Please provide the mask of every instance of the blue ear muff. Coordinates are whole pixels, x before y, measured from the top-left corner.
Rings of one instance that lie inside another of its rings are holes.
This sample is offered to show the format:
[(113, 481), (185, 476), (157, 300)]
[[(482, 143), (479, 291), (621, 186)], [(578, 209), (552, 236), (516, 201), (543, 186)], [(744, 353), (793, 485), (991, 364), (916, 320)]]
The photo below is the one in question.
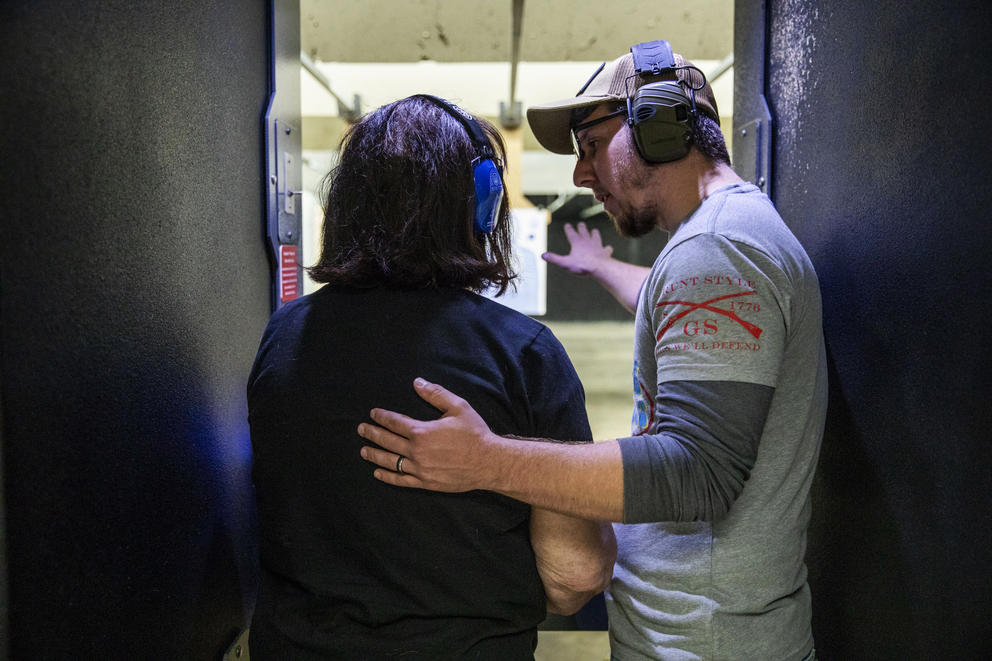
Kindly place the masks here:
[(491, 233), (495, 227), (504, 194), (501, 168), (494, 161), (494, 151), (481, 127), (469, 113), (441, 98), (425, 94), (419, 96), (433, 103), (447, 112), (464, 126), (469, 136), (477, 155), (473, 163), (473, 173), (475, 197), (475, 213), (473, 225), (477, 233)]
[(504, 188), (499, 169), (491, 159), (486, 158), (478, 161), (473, 170), (475, 190), (476, 210), (474, 224), (475, 231), (487, 234), (493, 232), (504, 195)]

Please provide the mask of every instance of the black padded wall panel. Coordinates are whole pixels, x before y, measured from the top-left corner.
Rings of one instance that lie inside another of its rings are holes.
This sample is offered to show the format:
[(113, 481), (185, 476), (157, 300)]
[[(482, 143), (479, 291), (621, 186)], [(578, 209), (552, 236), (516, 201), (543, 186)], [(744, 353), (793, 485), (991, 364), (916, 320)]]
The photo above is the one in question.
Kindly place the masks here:
[(269, 308), (269, 275), (263, 240), (263, 144), (261, 128), (267, 93), (266, 3), (254, 2), (159, 2), (36, 0), (0, 4), (0, 66), (3, 204), (0, 231), (0, 384), (7, 538), (10, 656), (16, 659), (217, 659), (249, 619), (255, 586), (254, 522), (244, 384)]
[[(577, 277), (558, 267), (549, 267), (547, 271), (547, 313), (539, 320), (547, 322), (589, 322), (608, 321), (631, 322), (631, 313), (620, 305), (613, 296), (601, 287), (593, 287), (587, 279)], [(624, 261), (650, 267), (667, 242), (667, 235), (661, 232), (653, 232), (645, 236), (634, 239), (621, 236), (617, 231), (613, 222), (603, 213), (586, 219), (578, 215), (555, 214), (548, 229), (547, 248), (551, 253), (568, 254), (570, 248), (564, 232), (564, 223), (585, 223), (590, 230), (599, 229), (605, 244), (612, 246), (614, 256)]]
[[(932, 3), (887, 0), (873, 3), (779, 0), (755, 3), (738, 0), (737, 13), (763, 12), (767, 55), (762, 63), (738, 55), (736, 67), (763, 67), (774, 121), (773, 188), (776, 204), (814, 260), (821, 282), (830, 373), (830, 405), (822, 455), (814, 493), (814, 513), (808, 555), (818, 653), (822, 659), (983, 659), (992, 657), (992, 406), (992, 329), (990, 325), (992, 230), (990, 171), (992, 71), (986, 57), (992, 26), (992, 5), (980, 2)], [(738, 44), (757, 36), (739, 33)]]

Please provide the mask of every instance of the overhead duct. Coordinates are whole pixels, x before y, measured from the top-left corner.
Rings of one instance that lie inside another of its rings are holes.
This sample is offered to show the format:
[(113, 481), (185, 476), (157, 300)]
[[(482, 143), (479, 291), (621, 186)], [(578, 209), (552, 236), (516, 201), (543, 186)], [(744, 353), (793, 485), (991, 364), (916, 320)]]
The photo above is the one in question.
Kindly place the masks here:
[(300, 51), (300, 61), (302, 66), (314, 79), (319, 84), (337, 101), (339, 115), (349, 122), (356, 122), (361, 116), (361, 97), (357, 94), (354, 95), (354, 105), (350, 106), (333, 90), (327, 77), (320, 71), (312, 60), (305, 52)]
[(516, 90), (517, 74), (522, 27), (524, 0), (514, 0), (512, 11), (512, 25), (510, 85), (509, 101), (500, 103), (500, 120), (503, 128), (510, 129), (518, 128), (522, 122), (522, 103), (516, 100)]

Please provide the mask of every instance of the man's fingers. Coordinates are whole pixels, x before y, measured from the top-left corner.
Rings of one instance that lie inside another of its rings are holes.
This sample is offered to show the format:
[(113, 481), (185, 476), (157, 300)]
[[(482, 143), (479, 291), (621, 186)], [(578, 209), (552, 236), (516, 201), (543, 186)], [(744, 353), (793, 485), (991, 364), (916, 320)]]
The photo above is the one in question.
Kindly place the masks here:
[[(408, 456), (412, 445), (406, 438), (385, 428), (363, 422), (358, 428), (358, 435), (397, 455)], [(375, 410), (372, 417), (379, 423), (385, 425), (392, 423), (396, 424), (396, 417), (406, 417), (389, 411)]]
[[(579, 222), (575, 227), (570, 223), (566, 223), (564, 226), (564, 232), (570, 245), (587, 240), (590, 235), (590, 233), (585, 222)], [(593, 232), (598, 231), (594, 229)]]
[(555, 266), (564, 267), (565, 265), (565, 260), (564, 256), (554, 253), (546, 252), (541, 255), (541, 258)]
[(452, 393), (441, 386), (427, 381), (421, 378), (417, 378), (414, 382), (415, 390), (421, 398), (438, 410), (443, 414), (446, 414), (454, 409), (460, 408), (466, 403), (464, 399)]
[(413, 472), (413, 465), (410, 459), (403, 455), (390, 451), (365, 445), (361, 449), (361, 457), (366, 460), (390, 471), (398, 473), (397, 468), (401, 456), (404, 461), (400, 465), (404, 473), (409, 473)]
[(380, 481), (395, 486), (411, 488), (424, 488), (423, 482), (415, 476), (408, 474), (401, 474), (379, 468), (373, 472), (373, 476)]
[[(362, 458), (378, 466), (373, 472), (373, 476), (380, 481), (396, 486), (412, 488), (424, 488), (424, 482), (414, 474), (416, 470), (416, 465), (409, 457), (386, 450), (365, 445), (360, 451)], [(402, 473), (396, 471), (398, 467), (402, 469)]]

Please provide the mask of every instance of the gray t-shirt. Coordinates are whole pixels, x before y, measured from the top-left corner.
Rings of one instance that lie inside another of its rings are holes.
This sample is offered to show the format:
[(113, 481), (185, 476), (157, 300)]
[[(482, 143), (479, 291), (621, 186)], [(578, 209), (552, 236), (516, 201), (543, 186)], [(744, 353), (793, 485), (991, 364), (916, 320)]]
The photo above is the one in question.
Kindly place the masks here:
[[(764, 194), (751, 184), (738, 184), (715, 192), (673, 233), (642, 288), (636, 316), (633, 437), (620, 439), (625, 475), (643, 470), (645, 436), (659, 449), (674, 442), (662, 430), (665, 411), (658, 411), (658, 403), (671, 400), (670, 387), (677, 382), (738, 382), (773, 389), (759, 441), (752, 467), (730, 508), (707, 519), (693, 506), (659, 502), (658, 511), (679, 513), (662, 522), (617, 524), (618, 560), (607, 596), (613, 657), (618, 660), (695, 659), (802, 659), (812, 647), (810, 598), (804, 558), (810, 510), (809, 492), (823, 431), (827, 387), (819, 286), (811, 261)], [(664, 451), (655, 453), (658, 493), (625, 495), (643, 501), (662, 501), (681, 491), (671, 485), (687, 473), (667, 466)], [(699, 452), (681, 453), (688, 457), (722, 452), (710, 433), (694, 434)], [(700, 420), (718, 419), (726, 401), (702, 402), (707, 413)]]

